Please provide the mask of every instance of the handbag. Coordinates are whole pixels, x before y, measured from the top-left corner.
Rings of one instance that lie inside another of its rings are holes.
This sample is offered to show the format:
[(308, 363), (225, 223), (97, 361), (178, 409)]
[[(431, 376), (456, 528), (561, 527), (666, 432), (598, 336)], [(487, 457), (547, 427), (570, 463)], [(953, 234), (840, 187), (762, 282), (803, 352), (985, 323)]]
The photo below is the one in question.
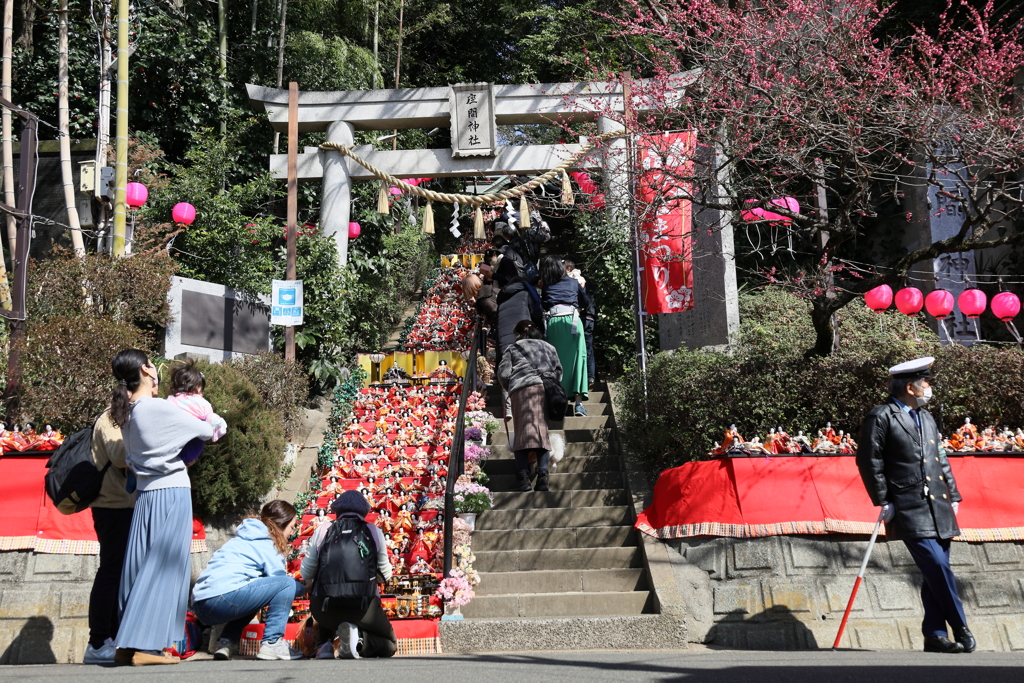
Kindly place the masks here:
[[(563, 385), (549, 373), (541, 373), (520, 348), (520, 353), (530, 366), (535, 370), (542, 380), (545, 392), (547, 419), (553, 422), (563, 422), (568, 405), (568, 400)], [(519, 344), (513, 344), (517, 349)]]

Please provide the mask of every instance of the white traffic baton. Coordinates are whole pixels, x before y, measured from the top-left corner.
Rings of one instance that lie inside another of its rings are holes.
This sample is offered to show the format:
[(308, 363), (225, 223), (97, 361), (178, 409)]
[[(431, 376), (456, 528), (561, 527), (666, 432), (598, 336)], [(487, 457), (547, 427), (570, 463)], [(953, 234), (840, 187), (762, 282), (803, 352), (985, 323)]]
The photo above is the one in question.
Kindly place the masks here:
[(884, 508), (880, 512), (872, 533), (863, 561), (856, 579), (845, 611), (835, 640), (832, 649), (837, 650), (843, 634), (851, 611), (859, 588), (864, 575), (883, 520), (884, 512)]

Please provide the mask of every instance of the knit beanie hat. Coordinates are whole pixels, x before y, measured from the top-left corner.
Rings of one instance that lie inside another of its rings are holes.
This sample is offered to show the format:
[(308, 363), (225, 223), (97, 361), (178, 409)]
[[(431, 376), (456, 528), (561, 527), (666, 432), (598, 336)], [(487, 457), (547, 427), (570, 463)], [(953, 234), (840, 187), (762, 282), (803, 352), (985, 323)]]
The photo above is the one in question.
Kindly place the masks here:
[(355, 513), (364, 517), (370, 512), (370, 505), (364, 496), (356, 490), (347, 490), (331, 503), (331, 511), (337, 515), (345, 513)]

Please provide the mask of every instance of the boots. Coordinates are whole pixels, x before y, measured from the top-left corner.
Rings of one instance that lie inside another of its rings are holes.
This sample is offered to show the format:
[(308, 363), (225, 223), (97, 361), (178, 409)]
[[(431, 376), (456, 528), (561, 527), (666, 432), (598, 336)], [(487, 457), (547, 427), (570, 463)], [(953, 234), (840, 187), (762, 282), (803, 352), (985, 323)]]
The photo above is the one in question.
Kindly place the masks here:
[(542, 470), (538, 472), (536, 483), (534, 490), (540, 492), (544, 492), (549, 491), (548, 481), (549, 475), (548, 471)]
[(528, 492), (533, 490), (530, 481), (527, 470), (519, 470), (517, 473), (517, 482), (514, 490), (521, 492)]

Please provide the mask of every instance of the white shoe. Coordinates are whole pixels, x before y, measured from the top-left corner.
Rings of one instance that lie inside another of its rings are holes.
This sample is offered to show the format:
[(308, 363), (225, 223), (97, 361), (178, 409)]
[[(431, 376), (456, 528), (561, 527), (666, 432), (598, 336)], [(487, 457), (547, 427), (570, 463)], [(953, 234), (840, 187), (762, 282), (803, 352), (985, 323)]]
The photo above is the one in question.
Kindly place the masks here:
[(93, 648), (90, 644), (87, 648), (83, 661), (84, 664), (113, 664), (116, 651), (116, 647), (109, 637), (100, 648)]
[(213, 654), (215, 660), (227, 661), (238, 654), (239, 644), (225, 638), (220, 638), (217, 643), (217, 648)]
[(281, 638), (272, 643), (265, 641), (261, 643), (259, 651), (256, 657), (261, 660), (296, 660), (303, 659), (304, 655), (299, 651), (291, 648), (283, 638)]
[(350, 623), (344, 622), (339, 625), (337, 632), (337, 636), (340, 641), (337, 658), (344, 659), (360, 659), (359, 647), (362, 643), (357, 627)]

